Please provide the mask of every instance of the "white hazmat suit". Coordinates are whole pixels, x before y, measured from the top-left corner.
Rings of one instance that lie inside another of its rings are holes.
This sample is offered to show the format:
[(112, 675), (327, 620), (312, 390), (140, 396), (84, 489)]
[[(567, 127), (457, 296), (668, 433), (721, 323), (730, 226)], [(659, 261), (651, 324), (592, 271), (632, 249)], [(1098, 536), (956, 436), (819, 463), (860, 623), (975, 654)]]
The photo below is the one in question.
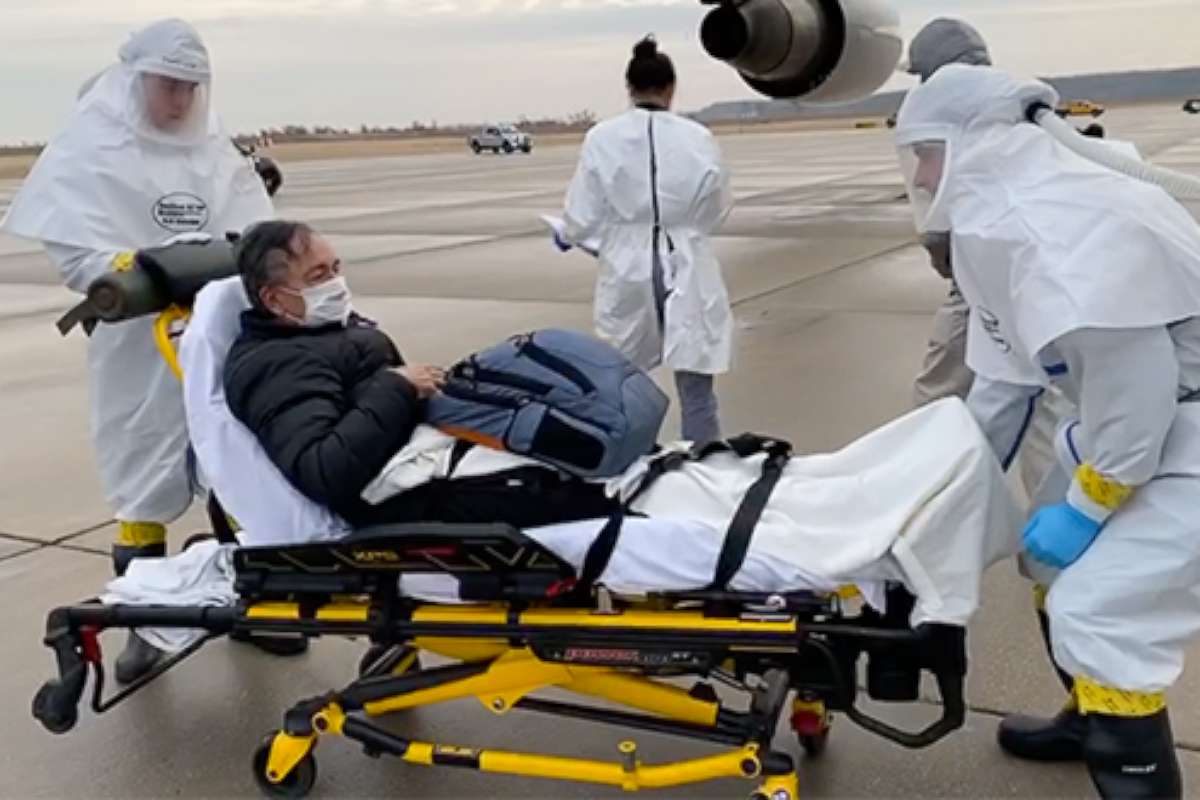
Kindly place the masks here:
[[(733, 203), (728, 177), (715, 139), (705, 127), (663, 109), (637, 107), (597, 125), (588, 134), (565, 202), (565, 237), (572, 243), (597, 242), (600, 267), (595, 294), (594, 321), (598, 335), (615, 346), (644, 370), (663, 364), (677, 373), (709, 376), (727, 372), (732, 361), (733, 319), (720, 265), (707, 239), (724, 220)], [(688, 428), (688, 397), (681, 396)], [(707, 438), (687, 431), (683, 438)], [(686, 380), (679, 385), (683, 396), (687, 390)]]
[[(180, 20), (164, 20), (135, 33), (120, 50), (120, 61), (85, 84), (66, 128), (50, 142), (19, 191), (0, 227), (7, 233), (42, 241), (68, 288), (84, 293), (94, 279), (127, 261), (127, 253), (184, 233), (207, 232), (216, 237), (274, 215), (271, 203), (251, 164), (237, 152), (209, 105), (210, 69), (207, 51), (193, 28)], [(193, 493), (188, 467), (188, 445), (180, 386), (158, 353), (152, 336), (153, 318), (97, 326), (89, 342), (93, 439), (105, 497), (120, 522), (167, 524), (186, 511)], [(171, 132), (158, 128), (150, 120), (143, 87), (144, 75), (159, 75), (198, 84), (188, 117)]]
[[(982, 420), (999, 453), (1020, 416), (1010, 413), (1039, 388), (1056, 382), (1081, 409), (1082, 427), (1078, 441), (1092, 467), (1113, 482), (1136, 488), (1129, 503), (1112, 514), (1092, 549), (1055, 579), (1049, 598), (1057, 660), (1069, 670), (1130, 690), (1157, 690), (1173, 683), (1182, 666), (1182, 637), (1169, 658), (1156, 640), (1164, 617), (1183, 613), (1194, 622), (1188, 634), (1200, 632), (1200, 581), (1169, 604), (1161, 592), (1164, 577), (1189, 569), (1200, 578), (1200, 548), (1173, 546), (1200, 535), (1200, 519), (1188, 523), (1194, 501), (1163, 517), (1144, 518), (1156, 498), (1182, 479), (1200, 496), (1200, 436), (1200, 406), (1187, 401), (1200, 382), (1200, 327), (1189, 320), (1200, 315), (1200, 226), (1163, 190), (1096, 165), (1072, 153), (1034, 125), (1021, 123), (1024, 107), (1033, 101), (1054, 102), (1052, 89), (1035, 81), (1022, 82), (995, 69), (950, 67), (929, 94), (915, 89), (897, 124), (897, 142), (903, 147), (930, 140), (945, 143), (941, 182), (924, 215), (926, 225), (952, 225), (959, 284), (972, 309), (967, 360), (974, 371), (1010, 396), (1011, 404), (995, 403)], [(1128, 595), (1128, 621), (1106, 618), (1089, 623), (1087, 610), (1075, 607), (1079, 594), (1115, 596)], [(1128, 532), (1164, 542), (1131, 561), (1105, 565), (1102, 555)], [(1156, 596), (1155, 604), (1133, 602), (1148, 590)], [(1124, 642), (1114, 649), (1103, 643), (1115, 635)], [(1091, 570), (1104, 571), (1104, 581), (1086, 577)], [(1063, 589), (1091, 584), (1087, 593)], [(1069, 620), (1054, 614), (1070, 607)], [(1167, 472), (1171, 480), (1153, 480)]]
[(1162, 189), (1091, 163), (1024, 120), (1027, 106), (1037, 101), (1053, 107), (1058, 98), (1050, 87), (987, 68), (946, 67), (907, 98), (898, 118), (897, 134), (922, 230), (952, 230), (956, 278), (972, 310), (966, 361), (981, 379), (970, 402), (1000, 456), (1010, 446), (1029, 398), (1042, 387), (1057, 385), (1080, 411), (1069, 446), (1072, 475), (1025, 528), (1030, 569), (1049, 590), (1046, 606), (1055, 661), (1072, 679), (1076, 708), (1090, 723), (1081, 751), (1103, 796), (1174, 796), (1179, 786), (1161, 692), (1181, 675), (1185, 646), (1200, 633), (1200, 406), (1194, 400), (1200, 387), (1200, 225)]
[[(929, 253), (932, 266), (942, 277), (952, 280), (948, 298), (936, 312), (922, 370), (914, 382), (914, 399), (918, 405), (946, 396), (956, 395), (966, 399), (972, 387), (974, 375), (965, 362), (969, 309), (953, 279), (950, 257), (950, 233), (932, 232), (922, 236), (922, 244)], [(907, 71), (925, 82), (942, 67), (951, 64), (990, 66), (992, 62), (986, 43), (979, 31), (963, 20), (943, 17), (933, 20), (920, 30), (910, 44)], [(1002, 462), (1006, 470), (1020, 447), (1020, 477), (1027, 496), (1033, 498), (1053, 464), (1052, 442), (1057, 421), (1072, 412), (1070, 405), (1056, 389), (1049, 389), (1029, 399), (1019, 441), (1013, 443), (1010, 457)]]

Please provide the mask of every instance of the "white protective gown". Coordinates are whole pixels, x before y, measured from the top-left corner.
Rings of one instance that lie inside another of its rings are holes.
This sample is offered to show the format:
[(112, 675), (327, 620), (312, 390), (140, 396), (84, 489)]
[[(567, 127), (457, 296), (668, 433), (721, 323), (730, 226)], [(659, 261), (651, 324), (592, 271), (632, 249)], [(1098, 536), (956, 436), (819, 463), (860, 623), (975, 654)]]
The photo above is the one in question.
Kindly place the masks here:
[[(166, 20), (138, 32), (120, 50), (120, 61), (87, 83), (64, 130), (50, 142), (19, 191), (0, 226), (6, 233), (42, 241), (68, 287), (81, 293), (111, 266), (116, 254), (155, 245), (177, 234), (202, 231), (218, 236), (274, 215), (270, 200), (251, 164), (237, 152), (208, 104), (208, 56), (194, 29), (179, 20)], [(180, 386), (159, 355), (152, 336), (153, 317), (97, 327), (88, 342), (93, 441), (107, 500), (119, 521), (168, 523), (187, 510), (193, 491), (188, 469), (188, 444)], [(174, 133), (159, 131), (147, 120), (141, 84), (143, 74), (158, 74), (199, 83), (192, 116)]]
[[(707, 128), (670, 112), (635, 108), (592, 128), (585, 140), (576, 174), (568, 190), (564, 217), (567, 237), (572, 242), (598, 241), (600, 270), (596, 283), (594, 316), (596, 332), (645, 370), (663, 364), (674, 370), (719, 375), (731, 365), (733, 319), (720, 267), (707, 238), (719, 227), (732, 205), (732, 194), (716, 141)], [(658, 244), (667, 292), (662, 334), (659, 327), (652, 282), (655, 214), (663, 227)]]
[[(945, 150), (941, 179), (919, 222), (929, 229), (952, 227), (956, 277), (971, 309), (967, 362), (979, 376), (969, 402), (1001, 458), (1007, 454), (1031, 397), (1053, 381), (1081, 411), (1067, 469), (1085, 461), (1110, 480), (1134, 487), (1132, 498), (1118, 508), (1084, 556), (1059, 574), (1029, 562), (1039, 582), (1052, 584), (1047, 602), (1055, 661), (1068, 672), (1120, 690), (1160, 692), (1179, 678), (1186, 644), (1200, 633), (1200, 404), (1192, 402), (1200, 374), (1200, 226), (1162, 189), (1110, 171), (1074, 154), (1024, 118), (1024, 107), (1033, 99), (1052, 105), (1058, 100), (1049, 86), (980, 67), (947, 67), (908, 95), (897, 121), (897, 142), (916, 151), (935, 141)], [(1079, 482), (1063, 478), (1038, 500), (1081, 502)], [(920, 195), (920, 180), (909, 189)]]

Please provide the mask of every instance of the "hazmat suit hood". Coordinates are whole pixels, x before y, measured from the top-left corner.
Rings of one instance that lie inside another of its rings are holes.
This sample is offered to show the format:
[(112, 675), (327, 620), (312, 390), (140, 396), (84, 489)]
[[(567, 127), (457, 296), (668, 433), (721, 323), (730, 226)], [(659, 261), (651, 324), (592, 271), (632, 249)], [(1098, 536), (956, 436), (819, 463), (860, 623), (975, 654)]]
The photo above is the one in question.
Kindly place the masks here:
[[(212, 77), (208, 51), (194, 28), (182, 20), (168, 19), (154, 23), (133, 35), (119, 50), (119, 64), (109, 72), (121, 86), (111, 95), (105, 92), (96, 93), (97, 102), (106, 103), (114, 99), (123, 99), (125, 103), (109, 110), (134, 112), (130, 121), (139, 135), (185, 146), (198, 143), (207, 137), (220, 134), (220, 125), (210, 104)], [(142, 80), (150, 74), (197, 84), (190, 114), (177, 131), (167, 132), (157, 129), (147, 117)]]
[(949, 65), (909, 92), (897, 116), (896, 139), (920, 232), (953, 231), (954, 274), (971, 309), (967, 362), (976, 373), (995, 380), (1031, 385), (1048, 382), (1040, 360), (1044, 349), (1063, 334), (1083, 328), (1117, 329), (1164, 325), (1200, 314), (1200, 229), (1184, 208), (1159, 187), (1117, 173), (1074, 153), (1038, 127), (1025, 121), (1027, 107), (1037, 101), (1054, 107), (1059, 97), (1050, 86), (988, 67)]
[[(211, 106), (211, 68), (208, 52), (195, 29), (179, 19), (158, 21), (133, 34), (119, 50), (119, 60), (83, 84), (65, 129), (48, 144), (19, 191), (0, 227), (9, 234), (92, 250), (122, 251), (151, 246), (179, 233), (206, 231), (218, 236), (274, 214), (271, 203), (250, 162), (237, 152)], [(168, 130), (153, 124), (146, 99), (146, 77), (155, 75), (195, 84), (187, 115)]]

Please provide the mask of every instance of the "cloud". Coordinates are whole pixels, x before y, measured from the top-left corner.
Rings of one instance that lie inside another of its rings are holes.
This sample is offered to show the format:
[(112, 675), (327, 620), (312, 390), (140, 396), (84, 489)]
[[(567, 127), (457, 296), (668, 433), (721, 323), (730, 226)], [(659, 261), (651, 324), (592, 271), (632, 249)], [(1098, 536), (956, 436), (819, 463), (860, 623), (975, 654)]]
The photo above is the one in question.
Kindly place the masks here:
[[(679, 99), (683, 108), (698, 108), (714, 100), (753, 96), (734, 72), (703, 55), (696, 32), (704, 10), (691, 3), (654, 3), (630, 10), (596, 2), (577, 9), (564, 8), (561, 2), (545, 2), (524, 13), (516, 10), (516, 0), (499, 0), (510, 13), (486, 12), (476, 0), (456, 0), (459, 10), (415, 15), (389, 10), (372, 13), (361, 3), (351, 13), (321, 17), (229, 14), (195, 21), (214, 57), (216, 105), (231, 128), (245, 130), (290, 123), (318, 123), (352, 127), (361, 124), (407, 124), (414, 120), (449, 122), (568, 114), (587, 108), (602, 114), (614, 113), (627, 103), (622, 73), (634, 42), (652, 31), (675, 60), (681, 79)], [(0, 117), (0, 141), (46, 137), (62, 123), (78, 83), (111, 61), (131, 26), (110, 21), (104, 24), (66, 25), (41, 37), (0, 38), (0, 93), (13, 113)], [(462, 12), (471, 3), (475, 13)]]
[(1195, 0), (1059, 0), (1055, 2), (1040, 3), (1024, 2), (1009, 2), (1002, 6), (972, 11), (970, 16), (1018, 16), (1026, 18), (1038, 16), (1088, 14), (1127, 10), (1150, 11), (1157, 9), (1184, 8), (1193, 8)]
[[(697, 30), (705, 9), (695, 0), (355, 0), (201, 0), (185, 9), (211, 47), (217, 72), (215, 94), (220, 111), (233, 128), (242, 130), (282, 123), (405, 124), (415, 119), (449, 122), (575, 112), (587, 107), (606, 115), (626, 103), (621, 75), (633, 41), (652, 31), (675, 60), (681, 79), (679, 100), (683, 108), (696, 108), (714, 101), (754, 96), (732, 70), (707, 58), (698, 45)], [(932, 16), (945, 14), (977, 20), (1000, 62), (1017, 71), (1050, 74), (1190, 63), (1194, 57), (1194, 31), (1200, 30), (1200, 3), (1195, 0), (974, 0), (897, 0), (907, 36)], [(159, 0), (0, 0), (0, 92), (7, 112), (0, 116), (0, 141), (46, 137), (59, 126), (81, 81), (111, 61), (130, 30), (167, 13), (186, 13)]]
[(537, 9), (589, 10), (646, 7), (678, 6), (698, 7), (696, 0), (205, 0), (185, 8), (164, 6), (161, 0), (42, 0), (36, 3), (6, 5), (0, 8), (0, 30), (10, 34), (19, 31), (48, 30), (66, 23), (76, 26), (87, 24), (137, 25), (158, 17), (175, 14), (194, 22), (226, 18), (253, 19), (300, 19), (318, 17), (327, 19), (364, 18), (418, 18), (451, 13), (465, 17), (496, 16), (527, 13)]

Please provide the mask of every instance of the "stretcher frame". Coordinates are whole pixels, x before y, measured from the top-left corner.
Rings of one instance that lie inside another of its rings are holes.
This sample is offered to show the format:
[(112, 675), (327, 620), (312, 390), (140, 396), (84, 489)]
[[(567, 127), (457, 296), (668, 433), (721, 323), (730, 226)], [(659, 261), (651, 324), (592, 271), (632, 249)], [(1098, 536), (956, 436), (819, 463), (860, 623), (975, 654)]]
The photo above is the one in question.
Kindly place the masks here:
[[(356, 677), (342, 688), (296, 702), (253, 754), (254, 779), (267, 797), (304, 797), (316, 783), (315, 747), (322, 738), (339, 737), (357, 742), (372, 756), (389, 755), (414, 764), (608, 785), (632, 791), (737, 777), (757, 782), (755, 800), (793, 800), (799, 795), (795, 760), (775, 744), (777, 724), (786, 712), (805, 752), (816, 756), (824, 747), (834, 711), (905, 748), (931, 746), (964, 722), (965, 631), (955, 626), (929, 625), (908, 629), (906, 594), (894, 592), (886, 615), (863, 608), (853, 612), (838, 595), (688, 592), (619, 599), (600, 586), (581, 593), (568, 564), (509, 526), (416, 525), (361, 532), (341, 542), (280, 548), (242, 548), (235, 553), (239, 601), (231, 607), (104, 606), (96, 600), (56, 609), (48, 616), (45, 642), (55, 653), (58, 675), (38, 690), (33, 715), (51, 732), (64, 733), (74, 727), (90, 671), (93, 677), (92, 710), (103, 714), (219, 635), (245, 635), (366, 638), (372, 643)], [(494, 716), (523, 710), (697, 740), (724, 748), (714, 754), (661, 764), (644, 763), (633, 740), (622, 740), (613, 762), (406, 740), (371, 722), (408, 709), (472, 697)], [(114, 697), (104, 698), (104, 668), (98, 636), (106, 628), (197, 628), (205, 637)], [(858, 663), (867, 657), (866, 694), (881, 700), (917, 702), (919, 672), (933, 673), (942, 704), (940, 719), (917, 733), (897, 729), (859, 710)], [(441, 572), (459, 577), (467, 606), (416, 602), (399, 594), (399, 575)], [(551, 701), (533, 694), (550, 687), (602, 704)], [(712, 683), (724, 684), (749, 701), (741, 711), (719, 697)], [(452, 663), (423, 668), (417, 652), (434, 653)], [(689, 690), (671, 682), (685, 676), (697, 679)]]
[[(368, 638), (371, 644), (355, 678), (342, 688), (295, 703), (253, 753), (253, 778), (270, 797), (304, 798), (317, 783), (315, 748), (322, 738), (339, 737), (356, 742), (371, 756), (389, 755), (413, 764), (597, 784), (635, 791), (737, 777), (757, 782), (753, 800), (797, 800), (798, 780), (794, 758), (775, 746), (777, 725), (785, 712), (804, 752), (814, 757), (824, 750), (834, 711), (875, 734), (909, 748), (928, 747), (962, 726), (965, 719), (965, 629), (946, 625), (907, 626), (913, 599), (899, 588), (889, 592), (887, 613), (850, 609), (839, 595), (702, 591), (615, 598), (603, 585), (581, 585), (573, 567), (508, 525), (417, 525), (367, 529), (338, 542), (274, 548), (243, 547), (235, 551), (238, 602), (230, 607), (107, 606), (95, 599), (49, 612), (44, 642), (54, 653), (58, 674), (38, 689), (31, 711), (48, 731), (64, 735), (78, 723), (79, 705), (92, 675), (91, 711), (104, 714), (218, 637), (282, 636)], [(633, 739), (620, 740), (613, 762), (406, 740), (370, 721), (409, 709), (473, 697), (492, 715), (529, 711), (706, 742), (724, 748), (718, 753), (656, 765), (643, 762)], [(200, 629), (203, 636), (127, 687), (106, 698), (101, 631), (141, 627)], [(917, 702), (921, 672), (934, 675), (942, 707), (940, 718), (917, 733), (898, 729), (859, 710), (858, 664), (866, 656), (866, 694), (880, 701)], [(175, 376), (183, 379), (174, 340), (191, 313), (183, 296), (197, 291), (203, 280), (177, 288), (161, 266), (150, 274), (171, 303), (158, 314), (153, 331), (155, 345)], [(400, 576), (433, 573), (453, 575), (468, 606), (416, 602), (399, 594)], [(219, 541), (236, 543), (221, 504), (210, 494), (208, 512)], [(606, 704), (565, 703), (533, 696), (547, 687)], [(719, 682), (748, 700), (738, 711), (714, 691)], [(424, 668), (418, 653), (430, 652), (452, 663)], [(673, 683), (684, 676), (697, 679), (690, 690)], [(58, 326), (65, 335), (75, 311)]]

